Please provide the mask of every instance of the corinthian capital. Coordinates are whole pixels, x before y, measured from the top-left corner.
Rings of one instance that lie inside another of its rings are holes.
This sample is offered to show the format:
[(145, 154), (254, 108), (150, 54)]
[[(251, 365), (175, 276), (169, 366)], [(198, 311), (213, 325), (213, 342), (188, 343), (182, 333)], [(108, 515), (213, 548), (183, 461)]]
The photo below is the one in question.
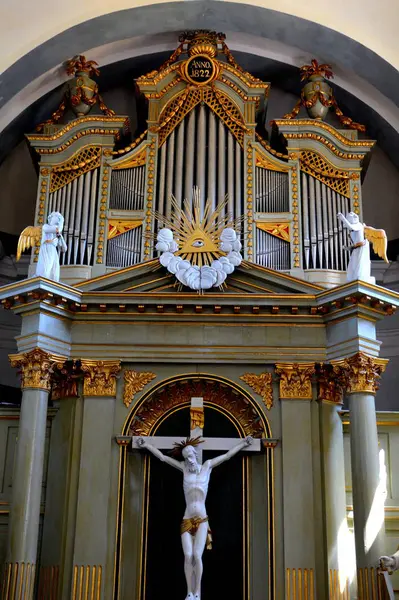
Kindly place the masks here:
[(51, 354), (37, 347), (36, 349), (23, 353), (9, 355), (9, 359), (12, 367), (20, 369), (21, 379), (21, 389), (30, 388), (41, 389), (46, 391), (50, 391), (52, 380), (53, 367), (61, 366), (67, 358)]
[(335, 375), (342, 381), (342, 385), (346, 388), (347, 393), (365, 392), (375, 394), (379, 386), (379, 380), (387, 365), (388, 359), (375, 358), (362, 352), (359, 352), (354, 355), (345, 359), (337, 361), (332, 361)]
[(318, 386), (318, 401), (334, 404), (343, 404), (344, 387), (345, 387), (343, 379), (344, 373), (341, 366), (334, 366), (331, 364), (321, 364), (317, 366), (316, 371)]
[(84, 374), (83, 393), (84, 396), (116, 396), (116, 378), (121, 368), (120, 361), (100, 361), (82, 360), (81, 367)]
[(313, 363), (280, 363), (276, 365), (276, 373), (280, 378), (280, 399), (312, 399), (312, 377), (315, 372), (315, 367)]

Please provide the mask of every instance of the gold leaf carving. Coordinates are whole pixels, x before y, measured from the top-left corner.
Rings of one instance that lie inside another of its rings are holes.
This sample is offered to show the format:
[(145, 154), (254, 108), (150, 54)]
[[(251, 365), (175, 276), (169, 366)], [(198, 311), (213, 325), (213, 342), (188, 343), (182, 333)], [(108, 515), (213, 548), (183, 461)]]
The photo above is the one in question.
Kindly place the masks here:
[(246, 373), (239, 378), (242, 380), (258, 394), (262, 397), (264, 403), (269, 411), (273, 405), (272, 374), (265, 372), (258, 375), (251, 373)]
[(157, 376), (151, 372), (140, 372), (133, 370), (125, 370), (124, 375), (124, 379), (125, 383), (123, 401), (126, 407), (129, 407), (136, 393), (140, 391), (144, 388), (146, 384), (153, 380)]
[(334, 369), (334, 366), (330, 364), (319, 364), (316, 369), (318, 386), (318, 401), (334, 404), (343, 404), (343, 398), (344, 388), (342, 378), (343, 373), (342, 371), (342, 367), (336, 366)]
[(116, 396), (116, 377), (121, 368), (120, 361), (99, 361), (83, 360), (81, 367), (84, 374), (83, 393), (84, 396)]
[(315, 371), (315, 367), (313, 363), (295, 363), (291, 364), (285, 363), (280, 364), (276, 364), (276, 374), (280, 376), (280, 399), (312, 399), (312, 377)]
[(346, 388), (347, 393), (352, 393), (361, 392), (375, 394), (379, 386), (379, 380), (386, 367), (388, 360), (370, 356), (362, 352), (359, 352), (354, 355), (345, 359), (337, 361), (332, 361), (335, 376), (340, 378), (344, 387)]
[(67, 358), (60, 356), (51, 354), (39, 348), (23, 353), (9, 355), (11, 366), (20, 369), (21, 377), (21, 389), (32, 388), (50, 391), (52, 376), (52, 369), (55, 365), (61, 367)]
[(139, 407), (132, 422), (129, 433), (136, 436), (151, 435), (152, 428), (167, 411), (179, 406), (190, 406), (191, 398), (196, 397), (202, 397), (205, 403), (217, 406), (233, 416), (241, 426), (245, 434), (258, 438), (266, 437), (265, 429), (257, 411), (246, 398), (229, 387), (218, 382), (200, 379), (195, 381), (187, 380), (172, 383), (155, 392)]

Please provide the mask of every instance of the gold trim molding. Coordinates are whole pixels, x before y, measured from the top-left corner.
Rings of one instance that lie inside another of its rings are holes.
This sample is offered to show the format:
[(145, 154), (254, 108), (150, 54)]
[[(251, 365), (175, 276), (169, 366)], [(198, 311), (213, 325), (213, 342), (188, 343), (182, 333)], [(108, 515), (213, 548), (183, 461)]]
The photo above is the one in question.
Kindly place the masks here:
[(142, 390), (146, 385), (156, 377), (156, 374), (149, 372), (140, 372), (133, 370), (124, 370), (124, 381), (125, 383), (124, 388), (123, 401), (125, 406), (129, 407), (134, 398), (135, 394)]
[(116, 397), (116, 378), (121, 369), (120, 361), (102, 361), (82, 360), (81, 368), (84, 374), (83, 389), (83, 395), (86, 396), (102, 397), (109, 396)]
[(347, 393), (368, 393), (375, 394), (379, 386), (379, 380), (387, 365), (388, 359), (377, 358), (368, 355), (362, 352), (359, 352), (354, 355), (346, 359), (335, 361), (330, 361), (334, 369), (334, 374), (336, 378), (345, 389)]
[(276, 366), (276, 373), (280, 378), (280, 399), (303, 399), (312, 400), (312, 377), (315, 372), (315, 365), (312, 363), (278, 363)]
[(24, 389), (28, 388), (41, 389), (45, 391), (50, 391), (52, 380), (52, 369), (55, 367), (61, 369), (66, 361), (66, 357), (51, 354), (39, 348), (23, 353), (9, 355), (11, 366), (20, 370), (21, 378), (21, 388)]
[(272, 373), (265, 372), (258, 375), (253, 373), (246, 373), (239, 378), (246, 383), (252, 389), (259, 395), (261, 396), (264, 403), (267, 409), (270, 410), (273, 405), (273, 396), (272, 377)]

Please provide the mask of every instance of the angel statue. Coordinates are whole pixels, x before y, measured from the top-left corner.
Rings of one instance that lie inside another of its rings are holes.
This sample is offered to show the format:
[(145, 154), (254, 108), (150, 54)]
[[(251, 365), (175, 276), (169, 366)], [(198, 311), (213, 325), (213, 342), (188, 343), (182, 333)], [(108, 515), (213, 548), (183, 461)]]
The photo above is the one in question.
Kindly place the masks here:
[(336, 215), (350, 231), (350, 237), (353, 244), (345, 249), (349, 250), (351, 254), (347, 270), (347, 281), (361, 280), (367, 282), (372, 282), (369, 242), (371, 242), (376, 253), (388, 263), (386, 252), (387, 248), (387, 237), (385, 231), (381, 229), (376, 229), (360, 222), (357, 214), (351, 212), (345, 217), (341, 212)]
[(64, 224), (64, 217), (58, 212), (52, 212), (48, 217), (48, 223), (41, 226), (28, 226), (22, 232), (19, 238), (17, 250), (17, 260), (20, 259), (22, 252), (40, 243), (40, 248), (35, 275), (47, 278), (55, 281), (59, 281), (60, 273), (60, 263), (59, 259), (58, 248), (63, 252), (67, 251), (67, 246), (63, 237), (62, 232)]

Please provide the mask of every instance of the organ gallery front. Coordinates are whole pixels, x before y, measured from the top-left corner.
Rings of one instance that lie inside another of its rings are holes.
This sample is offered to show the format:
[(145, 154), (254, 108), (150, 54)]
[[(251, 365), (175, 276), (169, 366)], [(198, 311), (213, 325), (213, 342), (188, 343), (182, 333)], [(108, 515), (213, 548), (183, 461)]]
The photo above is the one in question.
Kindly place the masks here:
[[(374, 397), (387, 362), (381, 358), (375, 323), (392, 314), (399, 303), (398, 294), (367, 281), (347, 281), (350, 239), (339, 214), (355, 213), (362, 222), (361, 180), (366, 158), (373, 145), (360, 125), (344, 115), (335, 102), (325, 66), (312, 61), (297, 107), (273, 122), (269, 138), (265, 126), (270, 85), (240, 68), (221, 33), (200, 31), (183, 33), (175, 52), (155, 71), (141, 75), (136, 82), (148, 113), (138, 137), (131, 136), (125, 115), (116, 115), (102, 100), (90, 63), (81, 56), (71, 61), (69, 89), (61, 107), (27, 139), (39, 158), (39, 178), (33, 237), (53, 213), (61, 213), (66, 251), (60, 255), (60, 282), (35, 276), (40, 242), (32, 250), (30, 278), (0, 288), (2, 306), (23, 317), (17, 352), (9, 360), (20, 371), (22, 394), (2, 592), (4, 599), (77, 600), (154, 600), (159, 597), (244, 600), (388, 598), (389, 580), (378, 571), (379, 557), (385, 553), (384, 509)], [(175, 442), (188, 444), (188, 437), (204, 440), (198, 456), (211, 461), (246, 438), (251, 441), (211, 475), (206, 514), (213, 537), (212, 550), (204, 551), (201, 595), (186, 590), (179, 526), (185, 509), (180, 475), (135, 442), (146, 438), (167, 457)], [(349, 409), (352, 487), (354, 531), (347, 519), (342, 409)], [(335, 113), (335, 125), (325, 122), (326, 114)], [(370, 515), (374, 510), (378, 526), (370, 528)]]

